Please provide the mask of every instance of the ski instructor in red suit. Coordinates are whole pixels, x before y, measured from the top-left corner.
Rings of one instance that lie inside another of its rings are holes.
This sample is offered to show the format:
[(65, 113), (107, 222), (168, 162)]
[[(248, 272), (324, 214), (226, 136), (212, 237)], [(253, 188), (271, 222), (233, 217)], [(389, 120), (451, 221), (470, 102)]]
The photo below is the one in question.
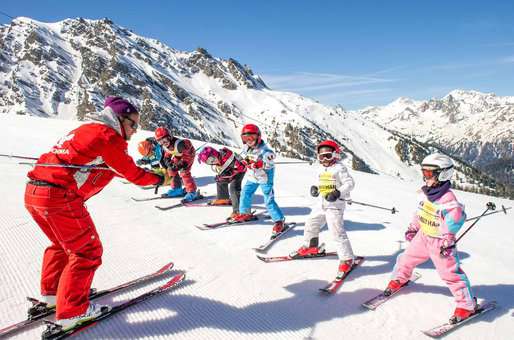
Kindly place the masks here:
[[(102, 111), (94, 113), (90, 116), (92, 120), (71, 131), (47, 152), (40, 156), (34, 169), (28, 173), (29, 180), (26, 186), (25, 199), (25, 207), (48, 238), (52, 244), (44, 251), (41, 279), (41, 299), (49, 306), (56, 304), (56, 320), (63, 325), (68, 325), (84, 317), (90, 317), (99, 312), (97, 306), (90, 303), (88, 296), (95, 271), (101, 265), (103, 248), (94, 223), (85, 205), (85, 201), (102, 190), (115, 176), (123, 177), (133, 183), (141, 186), (152, 185), (163, 185), (168, 179), (138, 167), (127, 153), (128, 141), (137, 130), (140, 118), (136, 108), (128, 101), (119, 97), (107, 97)], [(66, 165), (85, 166), (84, 168), (65, 167)], [(109, 169), (92, 169), (87, 167), (108, 167)]]

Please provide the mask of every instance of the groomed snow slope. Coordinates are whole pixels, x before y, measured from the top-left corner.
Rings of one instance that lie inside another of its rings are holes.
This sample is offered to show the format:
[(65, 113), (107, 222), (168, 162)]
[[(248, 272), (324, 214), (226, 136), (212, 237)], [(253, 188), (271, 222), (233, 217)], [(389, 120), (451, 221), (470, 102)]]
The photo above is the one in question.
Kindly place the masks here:
[[(403, 237), (403, 233), (413, 212), (418, 183), (406, 183), (391, 177), (351, 171), (357, 183), (352, 199), (397, 208), (398, 214), (356, 205), (349, 206), (345, 215), (346, 225), (355, 253), (366, 257), (364, 264), (354, 272), (337, 294), (329, 297), (318, 295), (318, 289), (334, 276), (337, 265), (336, 259), (308, 260), (266, 264), (256, 259), (253, 248), (270, 236), (270, 221), (209, 231), (200, 231), (193, 225), (222, 220), (230, 213), (230, 208), (181, 208), (161, 212), (153, 206), (172, 204), (173, 200), (136, 203), (129, 198), (151, 196), (152, 192), (115, 180), (103, 191), (87, 203), (104, 245), (103, 264), (96, 273), (93, 286), (100, 288), (111, 286), (155, 270), (170, 260), (174, 260), (176, 271), (187, 271), (187, 280), (179, 289), (136, 306), (82, 333), (80, 338), (125, 339), (343, 339), (416, 339), (425, 337), (419, 332), (447, 320), (454, 307), (451, 295), (429, 263), (417, 268), (423, 277), (408, 290), (373, 312), (364, 310), (359, 305), (382, 290), (387, 283)], [(4, 201), (0, 209), (0, 328), (25, 317), (26, 306), (25, 296), (37, 296), (42, 253), (49, 242), (23, 208), (23, 195), (28, 167), (20, 165), (14, 160), (1, 158), (0, 192)], [(497, 214), (483, 220), (464, 238), (460, 247), (463, 266), (480, 298), (497, 300), (501, 307), (450, 335), (447, 339), (511, 339), (514, 328), (514, 277), (512, 269), (514, 232), (512, 215)], [(310, 210), (308, 188), (315, 183), (314, 166), (296, 165), (277, 165), (275, 197), (289, 220), (298, 222), (299, 226), (268, 251), (272, 255), (286, 254), (301, 245), (303, 224)], [(34, 156), (46, 151), (63, 135), (76, 126), (78, 122), (11, 116), (0, 119), (0, 152)], [(489, 200), (511, 207), (514, 202), (480, 195), (458, 192), (458, 197), (466, 206), (469, 217), (480, 214)], [(210, 195), (216, 194), (211, 169), (195, 163), (193, 172), (202, 191)], [(116, 303), (158, 284), (154, 283), (126, 293), (102, 298), (103, 303)], [(20, 339), (38, 339), (43, 328), (38, 326), (16, 336)], [(148, 132), (141, 132), (130, 142), (130, 151), (136, 157), (136, 142), (147, 136)], [(333, 249), (326, 228), (321, 235), (329, 250)], [(262, 196), (259, 191), (254, 204), (259, 211), (263, 208)]]

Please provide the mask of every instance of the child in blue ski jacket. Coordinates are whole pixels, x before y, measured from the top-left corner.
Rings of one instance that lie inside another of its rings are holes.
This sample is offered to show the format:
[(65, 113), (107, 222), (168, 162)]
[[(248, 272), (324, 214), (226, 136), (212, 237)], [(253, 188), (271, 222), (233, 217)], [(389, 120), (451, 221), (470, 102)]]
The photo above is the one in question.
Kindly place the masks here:
[(265, 203), (267, 209), (274, 223), (273, 232), (273, 237), (284, 230), (284, 215), (274, 199), (274, 192), (273, 188), (274, 180), (274, 164), (275, 154), (264, 142), (261, 138), (261, 133), (258, 127), (253, 124), (246, 124), (242, 130), (241, 137), (244, 145), (241, 156), (247, 168), (246, 177), (246, 182), (241, 192), (241, 198), (239, 208), (239, 214), (232, 219), (236, 222), (244, 222), (256, 219), (251, 212), (252, 199), (255, 192), (260, 187), (264, 195)]

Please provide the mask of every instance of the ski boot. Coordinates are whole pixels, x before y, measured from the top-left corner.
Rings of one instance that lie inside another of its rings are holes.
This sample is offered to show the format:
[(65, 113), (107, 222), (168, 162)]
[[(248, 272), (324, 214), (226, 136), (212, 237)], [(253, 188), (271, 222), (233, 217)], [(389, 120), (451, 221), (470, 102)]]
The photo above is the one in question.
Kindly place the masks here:
[(339, 268), (338, 266), (338, 271), (336, 277), (338, 278), (342, 278), (346, 273), (350, 271), (354, 263), (354, 259), (350, 259), (345, 261), (340, 261)]
[(168, 197), (170, 198), (181, 197), (187, 194), (183, 188), (171, 188), (173, 189), (169, 189), (166, 193), (161, 196), (164, 197)]
[(454, 312), (452, 316), (450, 317), (449, 322), (451, 324), (455, 324), (460, 322), (468, 318), (474, 314), (476, 313), (477, 305), (477, 303), (476, 298), (472, 298), (474, 299), (474, 306), (472, 310), (470, 310), (462, 308), (457, 307)]
[(284, 221), (276, 221), (272, 229), (272, 234), (271, 238), (273, 239), (274, 238), (283, 231), (285, 230), (285, 228)]
[(239, 223), (257, 220), (258, 219), (254, 214), (250, 213), (240, 213), (236, 215), (232, 220), (233, 223)]
[(231, 200), (229, 199), (214, 199), (209, 202), (208, 205), (215, 206), (231, 206), (232, 204)]
[(402, 283), (398, 280), (391, 280), (386, 288), (383, 293), (385, 296), (389, 296), (403, 287), (406, 283)]
[(63, 331), (68, 330), (76, 326), (81, 323), (94, 319), (105, 313), (109, 312), (112, 308), (111, 306), (107, 305), (102, 305), (90, 303), (88, 308), (84, 314), (77, 316), (69, 318), (63, 319), (56, 319), (55, 323), (60, 326)]
[(182, 201), (183, 202), (190, 202), (203, 198), (203, 197), (199, 191), (189, 192), (187, 193)]
[(324, 244), (323, 244), (318, 247), (319, 246), (308, 246), (302, 245), (299, 249), (295, 251), (290, 254), (290, 257), (295, 258), (311, 257), (315, 257), (321, 255), (325, 253)]

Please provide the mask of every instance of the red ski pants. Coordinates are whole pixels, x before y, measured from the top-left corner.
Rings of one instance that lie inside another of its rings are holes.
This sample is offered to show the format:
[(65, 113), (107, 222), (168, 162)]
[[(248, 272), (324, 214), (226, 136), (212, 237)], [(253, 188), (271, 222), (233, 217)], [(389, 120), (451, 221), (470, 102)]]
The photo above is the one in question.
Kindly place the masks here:
[[(177, 175), (179, 175), (184, 185), (186, 192), (196, 192), (197, 188), (195, 181), (191, 173), (191, 170), (192, 164), (194, 161), (194, 157), (192, 161), (192, 162), (188, 164), (188, 166), (184, 169), (179, 171), (175, 171), (168, 169), (168, 175), (176, 178)], [(180, 187), (175, 184), (174, 180), (171, 185), (171, 188), (175, 188)]]
[(46, 186), (37, 186), (29, 183), (26, 187), (25, 198), (25, 206), (38, 225), (52, 243), (44, 252), (41, 277), (41, 295), (56, 295), (57, 302), (56, 311), (56, 318), (61, 319), (73, 317), (85, 313), (89, 304), (88, 295), (95, 271), (101, 264), (103, 249), (94, 224), (84, 204), (84, 200), (76, 194), (63, 188)]

